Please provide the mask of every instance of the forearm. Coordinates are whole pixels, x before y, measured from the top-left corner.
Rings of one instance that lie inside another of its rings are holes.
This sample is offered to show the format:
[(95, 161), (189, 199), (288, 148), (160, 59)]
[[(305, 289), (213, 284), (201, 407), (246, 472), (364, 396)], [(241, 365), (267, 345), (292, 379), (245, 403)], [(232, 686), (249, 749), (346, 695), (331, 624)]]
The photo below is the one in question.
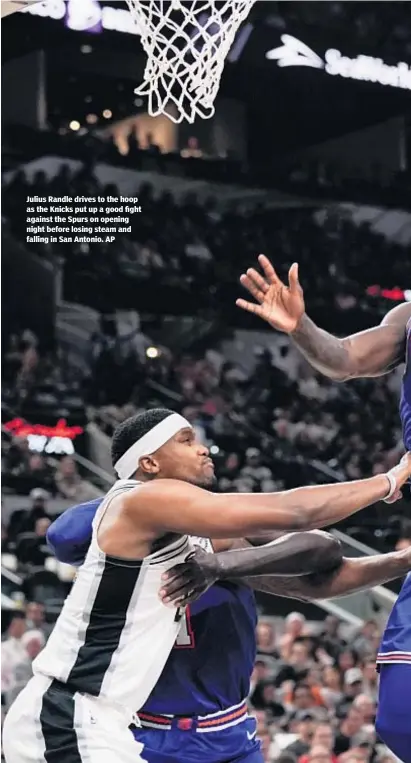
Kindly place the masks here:
[(219, 579), (223, 580), (240, 578), (251, 575), (297, 576), (332, 568), (341, 562), (342, 558), (341, 545), (338, 540), (327, 534), (314, 532), (310, 533), (303, 532), (286, 535), (264, 546), (235, 549), (216, 554), (219, 567)]
[(405, 576), (411, 569), (409, 550), (357, 559), (343, 559), (342, 565), (331, 574), (325, 575), (317, 582), (314, 576), (309, 575), (302, 577), (279, 578), (269, 577), (250, 577), (245, 580), (253, 589), (278, 596), (308, 600), (323, 600), (346, 595), (389, 582), (391, 580)]
[[(388, 494), (389, 486), (387, 477), (382, 474), (368, 479), (328, 485), (304, 487), (272, 495), (273, 503), (280, 504), (285, 515), (290, 517), (289, 522), (284, 524), (285, 529), (305, 531), (322, 528), (336, 523), (366, 507), (385, 498)], [(271, 496), (267, 495), (268, 501)]]
[(312, 366), (325, 375), (332, 379), (343, 381), (350, 377), (354, 370), (351, 366), (349, 353), (346, 340), (337, 338), (316, 326), (312, 321), (305, 313), (298, 325), (297, 329), (290, 335), (292, 341)]

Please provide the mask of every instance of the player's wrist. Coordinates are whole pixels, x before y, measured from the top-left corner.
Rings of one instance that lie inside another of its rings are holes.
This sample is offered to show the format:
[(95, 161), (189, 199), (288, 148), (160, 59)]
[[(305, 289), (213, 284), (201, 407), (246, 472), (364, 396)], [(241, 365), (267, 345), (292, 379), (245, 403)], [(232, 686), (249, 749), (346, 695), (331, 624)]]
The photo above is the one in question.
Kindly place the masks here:
[(384, 475), (388, 484), (388, 491), (383, 499), (385, 502), (389, 501), (397, 490), (397, 480), (395, 476), (391, 470)]
[(290, 337), (296, 336), (302, 332), (304, 331), (304, 329), (305, 325), (308, 320), (308, 317), (305, 311), (304, 311), (298, 319), (297, 319), (295, 327), (291, 330), (288, 333)]

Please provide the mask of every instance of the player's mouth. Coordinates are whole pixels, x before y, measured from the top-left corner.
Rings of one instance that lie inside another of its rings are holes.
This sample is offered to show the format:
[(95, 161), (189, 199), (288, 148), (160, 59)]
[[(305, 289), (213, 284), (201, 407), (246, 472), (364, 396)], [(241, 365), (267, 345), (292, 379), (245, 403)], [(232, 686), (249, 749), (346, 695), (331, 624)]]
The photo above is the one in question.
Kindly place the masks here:
[(211, 459), (207, 459), (205, 462), (204, 466), (207, 468), (211, 468), (213, 472), (215, 469), (215, 467), (213, 462)]

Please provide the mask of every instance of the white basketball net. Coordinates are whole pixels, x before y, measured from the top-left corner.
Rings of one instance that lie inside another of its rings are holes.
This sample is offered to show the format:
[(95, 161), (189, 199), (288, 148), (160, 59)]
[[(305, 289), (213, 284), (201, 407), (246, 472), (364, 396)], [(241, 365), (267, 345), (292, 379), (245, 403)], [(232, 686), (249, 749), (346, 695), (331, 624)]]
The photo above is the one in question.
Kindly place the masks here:
[(148, 96), (148, 111), (152, 117), (163, 113), (176, 123), (186, 121), (193, 123), (197, 115), (206, 120), (214, 115), (214, 102), (218, 91), (226, 57), (234, 41), (237, 30), (257, 0), (196, 0), (164, 2), (164, 0), (126, 0), (136, 22), (147, 57), (143, 83), (134, 90), (137, 95)]

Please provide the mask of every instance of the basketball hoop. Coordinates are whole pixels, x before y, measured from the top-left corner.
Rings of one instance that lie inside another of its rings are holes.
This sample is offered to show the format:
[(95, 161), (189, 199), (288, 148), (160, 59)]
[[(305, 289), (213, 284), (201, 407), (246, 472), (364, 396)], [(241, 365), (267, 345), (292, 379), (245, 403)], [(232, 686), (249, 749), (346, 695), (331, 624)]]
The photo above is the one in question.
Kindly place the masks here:
[(226, 57), (234, 41), (237, 30), (248, 15), (256, 0), (172, 0), (168, 2), (161, 0), (126, 0), (141, 35), (141, 41), (147, 57), (143, 83), (134, 90), (138, 96), (148, 96), (148, 111), (151, 116), (165, 115), (177, 124), (185, 120), (192, 124), (197, 116), (207, 119), (213, 116), (215, 111), (214, 102), (217, 95)]

